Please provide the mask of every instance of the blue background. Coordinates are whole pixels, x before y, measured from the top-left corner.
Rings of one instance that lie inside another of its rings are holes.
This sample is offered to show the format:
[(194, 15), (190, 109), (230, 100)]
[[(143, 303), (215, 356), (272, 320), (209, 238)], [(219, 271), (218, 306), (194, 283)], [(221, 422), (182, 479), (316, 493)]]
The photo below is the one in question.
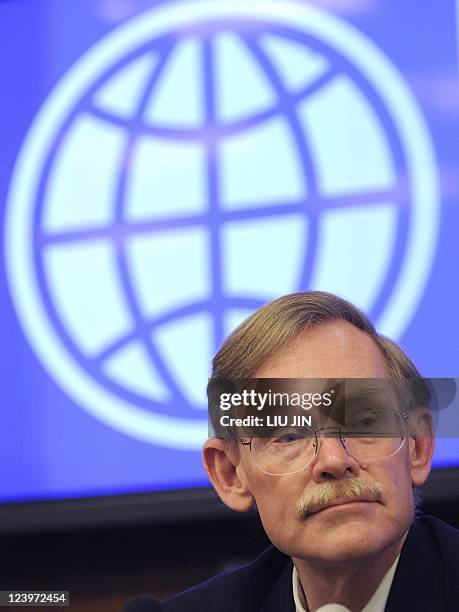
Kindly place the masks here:
[[(0, 359), (0, 464), (0, 499), (7, 501), (89, 496), (207, 485), (199, 453), (164, 449), (134, 440), (104, 425), (80, 408), (52, 381), (35, 356), (19, 325), (8, 292), (3, 259), (0, 271), (0, 322), (1, 328)], [(401, 341), (424, 375), (432, 377), (457, 377), (459, 352), (459, 285), (456, 278), (459, 261), (459, 243), (457, 236), (459, 225), (459, 107), (456, 18), (454, 2), (420, 3), (413, 0), (328, 3), (331, 7), (341, 5), (336, 11), (375, 42), (401, 71), (416, 97), (429, 127), (439, 163), (442, 198), (441, 226), (436, 256), (426, 291)], [(2, 223), (8, 187), (17, 155), (29, 127), (44, 100), (76, 59), (90, 46), (123, 21), (154, 5), (147, 1), (113, 2), (98, 0), (54, 1), (4, 0), (0, 4), (0, 39), (3, 45), (0, 60), (0, 135), (0, 200)], [(445, 441), (436, 456), (436, 466), (459, 465), (459, 449), (455, 440)]]

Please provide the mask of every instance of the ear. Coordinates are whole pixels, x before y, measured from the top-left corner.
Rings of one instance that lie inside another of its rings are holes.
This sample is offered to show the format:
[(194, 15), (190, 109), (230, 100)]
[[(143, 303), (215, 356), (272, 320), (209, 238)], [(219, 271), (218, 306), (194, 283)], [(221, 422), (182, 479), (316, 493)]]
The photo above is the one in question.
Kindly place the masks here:
[(211, 438), (205, 442), (203, 449), (203, 461), (206, 472), (220, 498), (224, 503), (235, 511), (244, 512), (249, 511), (253, 506), (255, 501), (247, 484), (243, 466), (240, 460), (240, 455), (238, 447), (227, 441), (216, 438)]
[(412, 484), (415, 486), (422, 486), (425, 482), (430, 472), (435, 443), (432, 418), (427, 408), (423, 407), (418, 407), (408, 421), (407, 426), (407, 431), (409, 447), (409, 454)]

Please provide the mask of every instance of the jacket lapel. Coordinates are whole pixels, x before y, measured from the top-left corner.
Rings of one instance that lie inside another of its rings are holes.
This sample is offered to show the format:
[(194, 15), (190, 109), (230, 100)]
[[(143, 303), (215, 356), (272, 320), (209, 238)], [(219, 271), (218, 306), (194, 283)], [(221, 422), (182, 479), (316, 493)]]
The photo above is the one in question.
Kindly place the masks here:
[(446, 612), (445, 599), (442, 576), (443, 563), (440, 550), (424, 525), (415, 520), (411, 528), (403, 546), (385, 609), (385, 612), (403, 612), (409, 610), (420, 612)]
[(293, 562), (289, 559), (282, 572), (273, 584), (266, 598), (263, 602), (260, 608), (260, 612), (295, 612), (295, 606), (293, 598), (292, 580)]

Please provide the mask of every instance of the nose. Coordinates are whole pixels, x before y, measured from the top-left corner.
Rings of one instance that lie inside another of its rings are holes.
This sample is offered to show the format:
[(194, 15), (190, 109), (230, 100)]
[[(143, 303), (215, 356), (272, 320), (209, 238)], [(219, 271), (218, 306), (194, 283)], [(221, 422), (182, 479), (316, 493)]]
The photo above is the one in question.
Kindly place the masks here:
[(312, 476), (316, 482), (321, 482), (332, 479), (340, 479), (346, 476), (351, 476), (356, 477), (360, 469), (359, 465), (355, 459), (349, 455), (345, 447), (338, 436), (328, 437), (319, 436), (318, 441), (319, 447), (312, 464)]

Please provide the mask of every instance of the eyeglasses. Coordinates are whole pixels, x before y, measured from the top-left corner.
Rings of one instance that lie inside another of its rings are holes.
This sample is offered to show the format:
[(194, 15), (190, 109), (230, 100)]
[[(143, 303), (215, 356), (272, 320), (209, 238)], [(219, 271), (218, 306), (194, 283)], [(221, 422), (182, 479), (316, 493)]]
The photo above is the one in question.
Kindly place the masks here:
[(364, 410), (347, 416), (344, 427), (327, 427), (315, 430), (309, 427), (283, 427), (268, 437), (253, 437), (249, 439), (239, 439), (242, 445), (248, 445), (255, 463), (265, 473), (271, 475), (282, 475), (293, 474), (307, 468), (319, 450), (319, 432), (321, 437), (335, 437), (339, 439), (346, 452), (360, 464), (382, 460), (394, 455), (403, 447), (406, 437), (405, 419), (410, 415), (406, 414), (401, 415), (397, 410), (381, 409), (377, 411)]

